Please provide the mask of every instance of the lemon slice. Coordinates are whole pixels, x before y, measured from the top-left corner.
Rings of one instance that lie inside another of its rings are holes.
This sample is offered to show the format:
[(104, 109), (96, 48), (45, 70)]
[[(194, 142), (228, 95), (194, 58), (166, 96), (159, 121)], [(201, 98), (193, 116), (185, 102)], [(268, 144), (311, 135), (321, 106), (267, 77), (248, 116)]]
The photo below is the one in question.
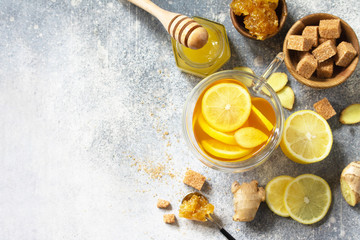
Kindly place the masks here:
[[(253, 97), (252, 100), (252, 105), (258, 109), (272, 124), (275, 124), (276, 122), (276, 116), (274, 110), (274, 108), (270, 102), (263, 98), (257, 97)], [(272, 100), (273, 102), (273, 99)]]
[(268, 131), (272, 131), (272, 130), (274, 127), (272, 123), (262, 114), (260, 110), (258, 110), (253, 104), (251, 108), (252, 111), (255, 115), (260, 121), (261, 122), (264, 124)]
[(237, 145), (236, 141), (235, 140), (234, 133), (226, 133), (218, 131), (210, 126), (206, 121), (201, 114), (198, 117), (198, 122), (201, 129), (211, 137), (224, 143), (232, 145)]
[(248, 118), (250, 114), (251, 108), (251, 100), (250, 95), (247, 90), (243, 87), (237, 84), (233, 83), (220, 83), (208, 89), (205, 93), (202, 100), (202, 112), (203, 116), (209, 125), (219, 131), (226, 132), (230, 132), (235, 130), (242, 126)]
[(205, 150), (214, 156), (221, 158), (228, 159), (238, 159), (243, 157), (249, 154), (249, 152), (250, 154), (252, 149), (247, 149), (239, 147), (241, 146), (228, 145), (218, 141), (214, 139), (210, 139), (206, 140), (200, 141)]
[(238, 145), (245, 148), (253, 148), (258, 146), (265, 142), (268, 138), (268, 136), (260, 130), (253, 127), (244, 127), (246, 128), (242, 128), (235, 132), (235, 139)]
[(310, 174), (304, 174), (297, 177), (292, 181), (286, 187), (284, 199), (285, 207), (289, 214), (291, 218), (301, 223), (306, 224), (312, 224), (321, 220), (327, 213), (331, 203), (331, 192), (330, 188), (328, 184), (325, 180), (320, 177)]
[(288, 185), (294, 178), (290, 176), (283, 175), (274, 178), (267, 184), (265, 189), (266, 193), (266, 202), (269, 208), (276, 214), (283, 217), (289, 217), (289, 214), (285, 207), (284, 200), (284, 196), (286, 188)]
[(314, 111), (308, 110), (302, 110), (291, 114), (285, 122), (284, 131), (280, 145), (283, 152), (286, 156), (295, 162), (303, 164), (307, 164), (321, 161), (327, 157), (332, 147), (333, 139), (332, 132), (326, 120)]
[(198, 112), (194, 111), (194, 114), (192, 122), (192, 127), (194, 130), (195, 125), (198, 120), (198, 118), (200, 114)]

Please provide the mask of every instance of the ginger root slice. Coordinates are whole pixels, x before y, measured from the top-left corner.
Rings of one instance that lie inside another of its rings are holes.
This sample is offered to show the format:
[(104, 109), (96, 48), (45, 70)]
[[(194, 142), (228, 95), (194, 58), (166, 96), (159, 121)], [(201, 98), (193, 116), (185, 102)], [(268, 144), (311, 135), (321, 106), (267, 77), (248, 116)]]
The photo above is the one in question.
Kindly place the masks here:
[(340, 122), (343, 124), (355, 124), (360, 122), (360, 104), (358, 103), (356, 104), (352, 104), (345, 108), (341, 113), (340, 118)]
[(250, 68), (245, 66), (242, 66), (238, 67), (234, 67), (234, 70), (239, 70), (247, 72), (253, 74), (255, 74), (253, 70)]
[[(274, 91), (277, 92), (281, 91), (286, 85), (288, 81), (288, 78), (286, 73), (278, 72), (273, 72), (267, 80), (267, 82)], [(262, 89), (264, 93), (268, 95), (269, 96), (271, 96), (270, 92), (264, 87)]]
[(346, 166), (342, 172), (340, 180), (342, 194), (344, 198), (349, 205), (354, 206), (358, 203), (360, 202), (360, 161), (356, 161), (358, 162), (352, 162), (347, 166)]
[(292, 110), (294, 103), (295, 99), (295, 95), (291, 87), (287, 86), (285, 86), (282, 90), (277, 93), (278, 96), (282, 106), (288, 109), (288, 110)]
[(240, 185), (237, 181), (234, 181), (231, 187), (231, 190), (234, 196), (233, 200), (235, 213), (233, 217), (233, 221), (246, 221), (244, 222), (252, 221), (255, 217), (257, 211), (261, 202), (265, 200), (265, 192), (264, 188), (258, 187), (258, 183), (255, 179), (249, 183), (244, 183)]

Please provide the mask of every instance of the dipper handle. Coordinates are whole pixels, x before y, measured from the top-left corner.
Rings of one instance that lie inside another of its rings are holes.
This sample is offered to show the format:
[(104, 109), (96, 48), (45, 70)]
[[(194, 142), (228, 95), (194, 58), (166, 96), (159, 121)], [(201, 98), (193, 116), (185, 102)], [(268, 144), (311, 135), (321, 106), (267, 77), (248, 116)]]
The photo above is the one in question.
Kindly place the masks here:
[(146, 11), (156, 17), (163, 25), (169, 34), (177, 41), (183, 45), (189, 48), (194, 49), (198, 49), (204, 46), (207, 42), (208, 38), (208, 34), (205, 28), (204, 28), (194, 20), (186, 16), (176, 13), (171, 12), (163, 9), (159, 7), (149, 0), (127, 0), (130, 2)]

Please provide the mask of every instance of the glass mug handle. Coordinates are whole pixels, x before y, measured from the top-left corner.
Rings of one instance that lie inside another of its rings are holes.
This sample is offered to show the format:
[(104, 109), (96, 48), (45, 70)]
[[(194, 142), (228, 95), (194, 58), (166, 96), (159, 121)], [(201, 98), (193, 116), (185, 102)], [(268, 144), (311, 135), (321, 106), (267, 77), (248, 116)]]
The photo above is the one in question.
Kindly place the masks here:
[(269, 65), (266, 69), (265, 71), (257, 82), (253, 87), (253, 89), (256, 93), (260, 92), (264, 83), (266, 83), (267, 80), (270, 75), (277, 70), (284, 60), (284, 54), (283, 52), (279, 52), (277, 55)]

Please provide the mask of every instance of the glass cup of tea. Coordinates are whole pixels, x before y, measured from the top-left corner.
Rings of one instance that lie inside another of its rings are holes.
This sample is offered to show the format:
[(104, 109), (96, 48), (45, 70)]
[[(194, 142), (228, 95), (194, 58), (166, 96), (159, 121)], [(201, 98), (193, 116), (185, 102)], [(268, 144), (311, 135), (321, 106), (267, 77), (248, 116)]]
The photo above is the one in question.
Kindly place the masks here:
[(263, 75), (259, 77), (251, 73), (240, 70), (228, 70), (215, 73), (207, 77), (197, 84), (188, 97), (184, 108), (182, 120), (183, 134), (188, 145), (197, 158), (208, 167), (226, 172), (242, 172), (250, 170), (265, 162), (280, 143), (284, 121), (284, 113), (279, 98), (272, 88), (266, 83), (266, 79), (280, 66), (284, 57), (283, 53), (279, 53), (268, 67)]

